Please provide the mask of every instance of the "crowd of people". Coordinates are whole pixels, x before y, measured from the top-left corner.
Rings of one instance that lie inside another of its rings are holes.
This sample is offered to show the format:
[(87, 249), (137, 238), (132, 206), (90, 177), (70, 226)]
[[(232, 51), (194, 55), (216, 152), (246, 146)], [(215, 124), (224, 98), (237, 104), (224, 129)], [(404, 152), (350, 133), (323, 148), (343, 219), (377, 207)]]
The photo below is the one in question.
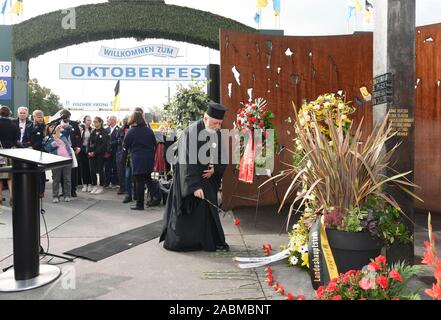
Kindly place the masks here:
[[(134, 210), (144, 210), (145, 206), (149, 207), (161, 205), (162, 196), (158, 183), (152, 179), (152, 174), (155, 170), (163, 173), (167, 176), (166, 170), (170, 170), (170, 164), (166, 162), (162, 139), (158, 142), (156, 136), (145, 119), (143, 109), (137, 108), (130, 116), (124, 117), (119, 125), (116, 115), (107, 118), (105, 123), (103, 119), (97, 116), (93, 118), (87, 115), (80, 121), (71, 121), (71, 113), (64, 108), (60, 113), (60, 118), (45, 124), (43, 111), (37, 110), (33, 112), (30, 120), (28, 108), (20, 107), (17, 111), (17, 119), (13, 119), (11, 110), (3, 105), (0, 110), (0, 148), (28, 148), (73, 159), (71, 166), (52, 170), (52, 202), (58, 203), (62, 200), (69, 202), (78, 195), (76, 191), (93, 194), (102, 194), (106, 188), (113, 189), (118, 189), (117, 194), (125, 194), (124, 203), (129, 203), (135, 200), (137, 205), (130, 207)], [(8, 186), (10, 197), (9, 202), (12, 207), (12, 182), (10, 174), (0, 173), (0, 205), (4, 199), (2, 192), (4, 186)], [(40, 198), (45, 197), (46, 174), (42, 173), (39, 186)], [(7, 158), (0, 158), (0, 166), (9, 165)], [(147, 199), (145, 199), (145, 186), (147, 186)]]

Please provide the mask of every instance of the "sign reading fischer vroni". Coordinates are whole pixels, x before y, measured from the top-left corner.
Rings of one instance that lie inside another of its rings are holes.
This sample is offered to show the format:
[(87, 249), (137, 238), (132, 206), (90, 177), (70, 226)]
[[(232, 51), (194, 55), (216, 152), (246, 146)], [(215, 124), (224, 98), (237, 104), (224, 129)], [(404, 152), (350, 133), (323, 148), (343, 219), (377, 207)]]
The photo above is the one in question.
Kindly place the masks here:
[(106, 58), (117, 59), (131, 59), (149, 55), (152, 55), (160, 57), (167, 57), (176, 58), (178, 54), (179, 49), (175, 47), (163, 45), (146, 45), (138, 47), (125, 49), (111, 48), (102, 46), (100, 50), (99, 55)]
[(59, 79), (80, 80), (127, 80), (160, 81), (203, 81), (207, 79), (207, 67), (204, 65), (125, 65), (91, 64), (59, 64)]

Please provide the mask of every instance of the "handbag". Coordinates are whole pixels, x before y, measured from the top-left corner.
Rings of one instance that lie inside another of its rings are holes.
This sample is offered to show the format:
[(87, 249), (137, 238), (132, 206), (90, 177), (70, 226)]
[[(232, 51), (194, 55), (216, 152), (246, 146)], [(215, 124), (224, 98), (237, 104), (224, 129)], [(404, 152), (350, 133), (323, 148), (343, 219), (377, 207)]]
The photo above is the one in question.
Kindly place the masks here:
[(76, 168), (78, 167), (78, 163), (76, 155), (72, 147), (70, 147), (72, 156), (72, 167), (70, 168)]

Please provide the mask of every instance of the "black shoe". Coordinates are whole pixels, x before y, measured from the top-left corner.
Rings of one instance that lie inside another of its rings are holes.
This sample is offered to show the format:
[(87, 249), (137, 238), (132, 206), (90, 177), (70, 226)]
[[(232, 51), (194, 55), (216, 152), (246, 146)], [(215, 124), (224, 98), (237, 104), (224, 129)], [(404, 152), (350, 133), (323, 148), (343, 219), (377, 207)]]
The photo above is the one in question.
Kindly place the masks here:
[(144, 207), (134, 206), (133, 206), (129, 209), (133, 210), (142, 211), (144, 210)]
[(75, 198), (78, 197), (76, 191), (74, 191), (73, 193), (72, 191), (71, 197)]
[(123, 201), (124, 204), (129, 203), (133, 201), (131, 197), (127, 196), (126, 196)]
[(125, 190), (121, 189), (119, 189), (117, 193), (117, 195), (120, 195), (125, 194)]
[(223, 244), (225, 245), (220, 245), (216, 246), (216, 251), (220, 251), (229, 252), (230, 250), (230, 248), (228, 244)]
[(146, 206), (147, 208), (151, 207), (155, 207), (160, 205), (161, 204), (161, 200), (153, 200), (155, 201), (151, 201), (146, 204)]

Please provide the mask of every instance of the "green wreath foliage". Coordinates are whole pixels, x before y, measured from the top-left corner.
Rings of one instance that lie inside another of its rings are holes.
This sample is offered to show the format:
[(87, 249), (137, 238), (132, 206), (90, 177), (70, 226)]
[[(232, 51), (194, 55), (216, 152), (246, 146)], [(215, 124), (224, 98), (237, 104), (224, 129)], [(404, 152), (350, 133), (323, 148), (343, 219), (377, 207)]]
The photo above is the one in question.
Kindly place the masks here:
[(50, 51), (68, 46), (87, 42), (118, 38), (128, 38), (132, 37), (137, 39), (156, 38), (167, 39), (195, 44), (219, 50), (219, 29), (225, 29), (246, 32), (255, 32), (256, 30), (238, 22), (215, 14), (190, 8), (173, 5), (167, 5), (159, 1), (112, 1), (107, 3), (87, 5), (83, 5), (75, 8), (76, 24), (76, 29), (64, 29), (61, 22), (67, 14), (60, 10), (42, 15), (25, 21), (14, 26), (13, 31), (14, 53), (20, 60), (28, 60)]

